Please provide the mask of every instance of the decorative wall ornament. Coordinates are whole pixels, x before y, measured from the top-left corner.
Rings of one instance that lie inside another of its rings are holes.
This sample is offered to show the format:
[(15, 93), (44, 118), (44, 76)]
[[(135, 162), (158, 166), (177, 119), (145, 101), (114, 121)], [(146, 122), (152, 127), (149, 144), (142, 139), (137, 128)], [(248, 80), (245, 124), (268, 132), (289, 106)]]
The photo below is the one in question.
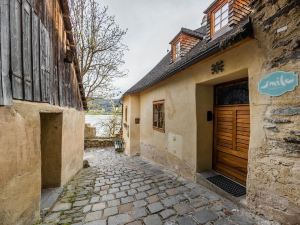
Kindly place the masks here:
[(295, 89), (299, 84), (299, 76), (297, 73), (293, 72), (276, 71), (268, 75), (260, 81), (258, 85), (258, 89), (261, 94), (263, 94), (271, 96), (280, 96), (288, 92), (295, 90)]
[(217, 62), (211, 66), (212, 75), (213, 74), (217, 74), (224, 71), (224, 62), (225, 61), (221, 60)]

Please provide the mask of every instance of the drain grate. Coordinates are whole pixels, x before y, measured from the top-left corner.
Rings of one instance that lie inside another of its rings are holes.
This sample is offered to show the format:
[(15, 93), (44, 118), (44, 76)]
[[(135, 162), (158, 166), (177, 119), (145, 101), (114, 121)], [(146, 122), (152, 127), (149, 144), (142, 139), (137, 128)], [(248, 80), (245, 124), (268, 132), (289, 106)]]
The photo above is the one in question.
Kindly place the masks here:
[(246, 194), (246, 188), (227, 178), (221, 175), (217, 175), (212, 177), (207, 178), (207, 180), (214, 184), (228, 193), (236, 197), (238, 197), (242, 196)]

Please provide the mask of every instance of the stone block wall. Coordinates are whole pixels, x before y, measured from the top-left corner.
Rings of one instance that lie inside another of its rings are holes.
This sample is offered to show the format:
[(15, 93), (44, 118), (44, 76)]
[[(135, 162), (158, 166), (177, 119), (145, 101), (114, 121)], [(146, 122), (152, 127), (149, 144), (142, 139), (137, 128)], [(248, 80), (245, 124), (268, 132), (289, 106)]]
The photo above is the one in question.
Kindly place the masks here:
[[(250, 149), (249, 162), (249, 168), (247, 186), (248, 189), (247, 200), (249, 207), (258, 212), (263, 214), (269, 218), (277, 220), (285, 224), (300, 224), (300, 88), (298, 87), (293, 91), (278, 97), (261, 96), (253, 102), (255, 103), (252, 113), (258, 113), (257, 118), (261, 118), (261, 129), (264, 136), (262, 141)], [(252, 18), (255, 36), (265, 57), (261, 71), (261, 77), (275, 71), (291, 71), (300, 74), (300, 2), (297, 0), (255, 0), (252, 4), (253, 11)], [(258, 131), (260, 128), (255, 128), (254, 131)]]

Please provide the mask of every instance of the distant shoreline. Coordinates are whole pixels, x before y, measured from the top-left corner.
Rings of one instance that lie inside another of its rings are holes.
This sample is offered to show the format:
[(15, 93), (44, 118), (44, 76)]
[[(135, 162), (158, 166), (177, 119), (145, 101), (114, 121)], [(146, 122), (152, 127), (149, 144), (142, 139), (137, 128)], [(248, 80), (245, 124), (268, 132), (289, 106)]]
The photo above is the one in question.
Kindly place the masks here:
[[(109, 112), (99, 112), (91, 111), (93, 112), (89, 111), (91, 112), (86, 112), (85, 115), (113, 115), (113, 113)], [(115, 115), (122, 115), (122, 113), (118, 113)]]

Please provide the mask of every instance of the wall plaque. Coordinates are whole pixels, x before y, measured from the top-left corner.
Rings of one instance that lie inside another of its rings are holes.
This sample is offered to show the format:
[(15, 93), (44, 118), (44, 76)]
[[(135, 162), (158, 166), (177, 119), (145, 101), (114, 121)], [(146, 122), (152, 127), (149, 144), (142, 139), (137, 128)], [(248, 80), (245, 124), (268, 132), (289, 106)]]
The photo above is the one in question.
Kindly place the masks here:
[(299, 77), (297, 73), (293, 72), (276, 71), (268, 75), (260, 81), (258, 85), (258, 89), (261, 94), (263, 94), (271, 96), (280, 96), (286, 93), (286, 92), (293, 91), (299, 84)]

